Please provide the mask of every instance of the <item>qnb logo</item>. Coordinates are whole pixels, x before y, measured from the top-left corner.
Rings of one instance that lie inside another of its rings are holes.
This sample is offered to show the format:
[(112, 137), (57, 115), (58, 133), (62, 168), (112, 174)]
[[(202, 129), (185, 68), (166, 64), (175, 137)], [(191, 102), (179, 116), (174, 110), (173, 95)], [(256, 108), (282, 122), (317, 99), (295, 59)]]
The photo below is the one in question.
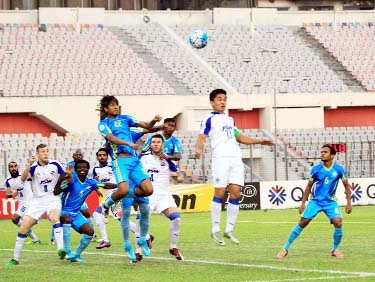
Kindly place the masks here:
[(257, 194), (257, 189), (252, 185), (245, 185), (242, 190), (241, 193), (241, 197), (240, 204), (246, 198), (251, 198), (256, 196)]
[(271, 204), (274, 204), (279, 205), (284, 203), (287, 195), (285, 192), (285, 189), (282, 187), (278, 187), (278, 185), (274, 186), (276, 187), (272, 187), (269, 191), (269, 195), (268, 196), (270, 199)]
[(354, 204), (355, 202), (360, 200), (362, 196), (361, 186), (357, 183), (352, 183), (350, 190), (351, 190), (351, 199)]
[(46, 180), (41, 180), (40, 183), (42, 185), (44, 185), (52, 182), (52, 179), (44, 179)]
[(157, 169), (149, 169), (148, 168), (147, 173), (159, 173), (159, 170)]

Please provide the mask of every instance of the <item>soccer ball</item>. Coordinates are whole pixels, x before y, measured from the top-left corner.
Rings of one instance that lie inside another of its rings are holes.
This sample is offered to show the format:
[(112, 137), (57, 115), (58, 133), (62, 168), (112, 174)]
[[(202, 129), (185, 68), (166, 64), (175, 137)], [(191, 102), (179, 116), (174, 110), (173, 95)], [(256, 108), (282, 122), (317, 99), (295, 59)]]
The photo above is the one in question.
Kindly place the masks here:
[(195, 30), (189, 37), (189, 41), (191, 45), (195, 48), (199, 49), (204, 48), (207, 44), (208, 40), (208, 36), (206, 32), (201, 30)]

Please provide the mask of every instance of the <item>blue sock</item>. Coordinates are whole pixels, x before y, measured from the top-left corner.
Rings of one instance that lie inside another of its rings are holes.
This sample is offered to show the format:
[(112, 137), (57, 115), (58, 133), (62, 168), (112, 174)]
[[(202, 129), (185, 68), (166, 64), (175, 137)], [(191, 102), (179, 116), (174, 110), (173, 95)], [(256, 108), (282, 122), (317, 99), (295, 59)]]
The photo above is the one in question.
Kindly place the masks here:
[(122, 230), (123, 238), (125, 242), (129, 241), (130, 223), (129, 223), (131, 212), (131, 208), (124, 208), (122, 209), (121, 226)]
[(92, 221), (91, 217), (86, 219), (88, 220), (88, 221), (92, 229), (94, 229), (93, 221)]
[(302, 232), (303, 228), (301, 228), (298, 224), (294, 226), (288, 238), (286, 244), (285, 242), (284, 249), (287, 250), (288, 250), (290, 246), (293, 242), (300, 234)]
[(83, 234), (80, 241), (79, 245), (76, 250), (74, 254), (79, 257), (81, 254), (87, 247), (90, 243), (93, 236), (88, 235), (84, 234)]
[(103, 205), (104, 208), (109, 209), (109, 207), (113, 205), (115, 202), (112, 198), (111, 196), (109, 197), (105, 200), (105, 201)]
[(343, 232), (342, 228), (335, 228), (333, 236), (333, 241), (334, 241), (333, 245), (333, 249), (332, 250), (334, 251), (338, 249), (338, 245), (339, 245), (343, 236)]
[(71, 231), (71, 224), (63, 224), (63, 236), (64, 246), (67, 253), (67, 254), (71, 254), (71, 247), (70, 243)]
[(150, 211), (149, 210), (149, 204), (143, 203), (139, 203), (140, 219), (140, 237), (144, 237), (147, 235), (149, 227), (149, 215)]

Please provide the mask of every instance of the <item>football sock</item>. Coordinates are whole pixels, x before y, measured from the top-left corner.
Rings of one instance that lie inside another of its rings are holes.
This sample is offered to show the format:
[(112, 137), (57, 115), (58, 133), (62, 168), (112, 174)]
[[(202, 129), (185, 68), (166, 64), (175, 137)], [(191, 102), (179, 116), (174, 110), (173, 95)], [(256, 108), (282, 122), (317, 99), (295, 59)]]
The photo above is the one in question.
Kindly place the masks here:
[(109, 242), (106, 227), (106, 225), (104, 221), (104, 218), (101, 212), (101, 208), (100, 206), (100, 211), (97, 211), (98, 209), (98, 207), (96, 211), (95, 212), (94, 210), (93, 216), (95, 220), (97, 226), (101, 235), (101, 237), (104, 241)]
[(298, 224), (294, 226), (288, 238), (286, 244), (285, 242), (284, 249), (287, 250), (288, 250), (290, 246), (293, 242), (300, 234), (302, 232), (303, 228), (301, 228)]
[(125, 242), (129, 241), (130, 224), (130, 220), (131, 208), (125, 208), (127, 209), (122, 209), (121, 226), (123, 237), (123, 238)]
[(176, 248), (177, 246), (178, 241), (180, 232), (180, 216), (179, 212), (175, 212), (169, 215), (170, 222), (170, 244), (171, 248)]
[(83, 234), (80, 241), (79, 245), (76, 250), (74, 254), (77, 256), (80, 256), (81, 254), (87, 247), (91, 241), (93, 237), (94, 236), (90, 235)]
[(225, 232), (232, 232), (234, 228), (235, 223), (236, 223), (239, 211), (239, 200), (237, 199), (229, 199), (227, 207), (227, 220)]
[(63, 240), (65, 249), (67, 253), (67, 254), (71, 254), (71, 247), (70, 243), (71, 231), (71, 224), (63, 224)]
[(15, 247), (14, 252), (14, 259), (16, 259), (18, 261), (20, 258), (21, 254), (24, 244), (25, 240), (27, 236), (28, 235), (24, 234), (18, 233), (16, 239)]
[(220, 222), (222, 206), (223, 199), (217, 197), (213, 197), (213, 199), (211, 203), (211, 213), (212, 229), (212, 233), (215, 233), (220, 231)]
[(333, 249), (332, 249), (333, 251), (337, 250), (343, 236), (343, 232), (342, 228), (336, 228), (334, 229), (333, 238)]
[(64, 248), (63, 235), (63, 231), (62, 224), (59, 222), (58, 222), (53, 225), (54, 235), (54, 237), (56, 242), (57, 250)]

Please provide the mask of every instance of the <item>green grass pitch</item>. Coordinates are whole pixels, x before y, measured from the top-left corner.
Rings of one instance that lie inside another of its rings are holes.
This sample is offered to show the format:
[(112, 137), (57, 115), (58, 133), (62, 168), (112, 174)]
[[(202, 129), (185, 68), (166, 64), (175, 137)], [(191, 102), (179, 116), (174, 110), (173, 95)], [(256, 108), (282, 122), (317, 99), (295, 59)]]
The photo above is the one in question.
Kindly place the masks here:
[[(329, 256), (332, 243), (332, 228), (324, 214), (320, 214), (302, 233), (292, 246), (288, 256), (282, 261), (275, 259), (276, 252), (280, 251), (291, 229), (299, 219), (298, 210), (241, 211), (234, 231), (241, 241), (241, 245), (234, 245), (226, 239), (226, 247), (217, 246), (210, 237), (210, 213), (181, 214), (182, 228), (179, 246), (186, 261), (177, 261), (168, 253), (169, 245), (169, 219), (153, 214), (151, 218), (150, 232), (155, 238), (151, 256), (134, 265), (130, 264), (123, 251), (119, 221), (111, 220), (107, 227), (112, 246), (103, 250), (95, 250), (96, 242), (92, 242), (82, 257), (87, 261), (83, 264), (76, 264), (58, 259), (55, 246), (48, 245), (51, 227), (47, 220), (42, 220), (34, 229), (42, 241), (42, 245), (25, 245), (19, 266), (8, 267), (4, 266), (12, 257), (17, 228), (8, 220), (0, 220), (0, 281), (34, 281), (38, 282), (63, 281), (75, 282), (122, 281), (140, 282), (151, 281), (212, 281), (216, 282), (223, 281), (233, 282), (264, 281), (281, 282), (291, 281), (375, 281), (375, 206), (354, 207), (351, 215), (344, 214), (344, 235), (340, 248), (345, 256), (342, 260)], [(78, 244), (79, 235), (72, 231), (72, 249)], [(222, 217), (222, 230), (227, 215), (223, 212)]]

